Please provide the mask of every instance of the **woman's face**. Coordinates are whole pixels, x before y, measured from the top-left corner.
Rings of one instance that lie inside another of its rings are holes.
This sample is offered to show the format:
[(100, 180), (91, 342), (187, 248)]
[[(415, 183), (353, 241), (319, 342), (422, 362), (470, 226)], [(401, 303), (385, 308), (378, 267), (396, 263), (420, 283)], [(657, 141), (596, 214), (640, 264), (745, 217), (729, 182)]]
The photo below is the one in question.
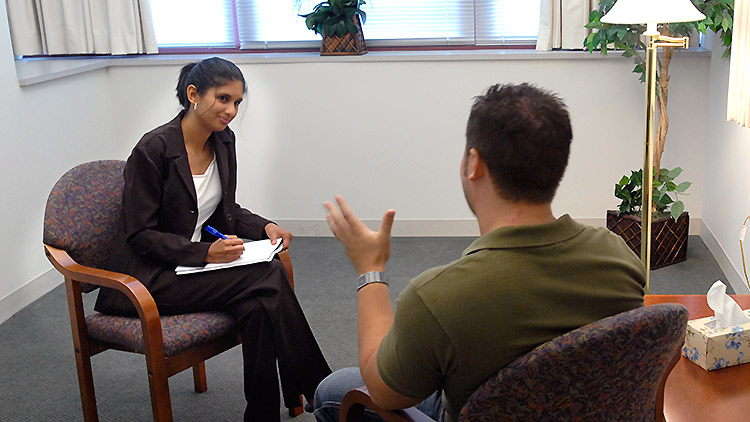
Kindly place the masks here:
[(230, 122), (234, 119), (238, 112), (238, 108), (243, 98), (244, 92), (244, 87), (241, 81), (236, 80), (225, 84), (208, 89), (204, 94), (199, 96), (197, 100), (197, 107), (194, 111), (204, 124), (212, 131), (220, 131), (225, 129)]

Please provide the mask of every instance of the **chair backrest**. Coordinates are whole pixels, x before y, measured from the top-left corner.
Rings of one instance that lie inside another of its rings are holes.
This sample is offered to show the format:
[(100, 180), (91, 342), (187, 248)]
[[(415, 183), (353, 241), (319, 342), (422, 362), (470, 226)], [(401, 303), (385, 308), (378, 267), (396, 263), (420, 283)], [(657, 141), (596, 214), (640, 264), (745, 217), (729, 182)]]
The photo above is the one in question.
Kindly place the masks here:
[(662, 378), (684, 342), (688, 313), (684, 306), (677, 304), (661, 304), (638, 308), (589, 324), (543, 344), (508, 365), (479, 388), (468, 400), (460, 414), (459, 421), (558, 421), (567, 420), (600, 421), (653, 421), (656, 415), (657, 395)]
[[(80, 164), (67, 172), (56, 182), (48, 198), (45, 210), (43, 240), (45, 244), (64, 250), (79, 264), (97, 268), (101, 268), (109, 254), (121, 221), (122, 193), (124, 183), (123, 172), (126, 161), (104, 160)], [(85, 285), (82, 290), (91, 291), (96, 287)]]

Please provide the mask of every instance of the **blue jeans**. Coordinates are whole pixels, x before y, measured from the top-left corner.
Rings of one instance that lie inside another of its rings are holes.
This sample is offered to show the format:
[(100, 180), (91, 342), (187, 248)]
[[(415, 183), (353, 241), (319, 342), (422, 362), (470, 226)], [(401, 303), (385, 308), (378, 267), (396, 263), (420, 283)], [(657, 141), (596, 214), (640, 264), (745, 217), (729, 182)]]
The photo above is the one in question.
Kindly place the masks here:
[[(344, 396), (349, 390), (359, 388), (365, 385), (358, 367), (351, 367), (338, 370), (324, 379), (317, 387), (313, 404), (315, 417), (318, 422), (338, 422), (340, 406)], [(415, 407), (434, 420), (443, 420), (443, 412), (441, 393), (437, 391)], [(373, 412), (365, 409), (365, 421), (380, 422), (384, 420)]]

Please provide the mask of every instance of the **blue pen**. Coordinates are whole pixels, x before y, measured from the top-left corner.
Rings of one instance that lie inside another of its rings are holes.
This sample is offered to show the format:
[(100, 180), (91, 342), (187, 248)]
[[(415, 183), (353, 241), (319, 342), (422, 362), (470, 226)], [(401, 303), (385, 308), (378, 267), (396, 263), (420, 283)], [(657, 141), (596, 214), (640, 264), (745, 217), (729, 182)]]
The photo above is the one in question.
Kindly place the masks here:
[(215, 236), (222, 239), (228, 239), (228, 237), (221, 233), (217, 230), (212, 227), (207, 225), (205, 228), (206, 231)]

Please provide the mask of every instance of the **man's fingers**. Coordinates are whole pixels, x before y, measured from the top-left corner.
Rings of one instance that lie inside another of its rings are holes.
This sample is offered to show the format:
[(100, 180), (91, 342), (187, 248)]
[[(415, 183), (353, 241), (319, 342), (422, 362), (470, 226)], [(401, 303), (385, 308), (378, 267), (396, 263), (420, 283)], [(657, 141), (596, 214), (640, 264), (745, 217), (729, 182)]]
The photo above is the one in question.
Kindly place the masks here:
[(352, 211), (347, 202), (342, 196), (337, 194), (334, 198), (338, 206), (338, 207), (341, 211), (342, 216), (346, 219), (348, 219), (347, 216), (352, 214)]
[(335, 199), (341, 211), (341, 215), (348, 224), (350, 226), (354, 229), (360, 229), (363, 224), (358, 218), (344, 198), (340, 195), (335, 195)]
[(341, 237), (342, 228), (342, 224), (344, 220), (342, 216), (337, 207), (330, 202), (325, 202), (323, 204), (327, 211), (326, 219), (331, 230), (333, 234), (337, 237)]
[(390, 209), (386, 212), (383, 217), (380, 228), (380, 234), (384, 234), (390, 236), (395, 216), (395, 210)]

